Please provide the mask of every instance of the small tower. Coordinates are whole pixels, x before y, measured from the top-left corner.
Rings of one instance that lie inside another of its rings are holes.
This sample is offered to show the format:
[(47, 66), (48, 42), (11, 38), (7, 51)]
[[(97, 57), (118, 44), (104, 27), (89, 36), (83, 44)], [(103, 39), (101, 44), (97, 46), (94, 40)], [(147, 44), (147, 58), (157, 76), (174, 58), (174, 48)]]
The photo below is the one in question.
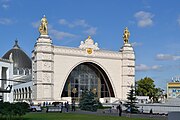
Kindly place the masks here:
[(48, 24), (46, 17), (44, 16), (41, 20), (41, 24), (39, 28), (40, 35), (35, 44), (34, 49), (32, 53), (32, 65), (33, 71), (32, 75), (33, 83), (33, 101), (37, 101), (39, 100), (43, 101), (52, 100), (53, 96), (53, 75), (53, 67), (54, 63), (53, 56), (53, 50), (52, 41), (47, 32), (48, 31), (47, 26), (47, 22)]
[(127, 94), (131, 88), (132, 84), (134, 87), (135, 79), (135, 56), (133, 48), (129, 42), (130, 32), (129, 33), (127, 26), (124, 31), (123, 37), (124, 41), (124, 44), (120, 51), (122, 52), (122, 96), (123, 100), (126, 100), (127, 98)]

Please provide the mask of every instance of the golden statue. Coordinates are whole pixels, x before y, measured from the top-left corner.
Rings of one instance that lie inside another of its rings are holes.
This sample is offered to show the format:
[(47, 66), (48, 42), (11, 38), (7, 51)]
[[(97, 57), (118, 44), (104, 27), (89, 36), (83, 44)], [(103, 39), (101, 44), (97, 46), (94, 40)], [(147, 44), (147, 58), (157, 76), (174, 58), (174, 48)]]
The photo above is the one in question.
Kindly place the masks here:
[(45, 15), (44, 15), (42, 19), (41, 20), (41, 24), (39, 28), (40, 35), (47, 35), (48, 33), (48, 27), (47, 29), (48, 22)]
[(88, 36), (88, 39), (91, 39), (91, 36)]
[(129, 33), (127, 26), (124, 31), (123, 37), (124, 41), (124, 44), (128, 43), (128, 42), (130, 35), (130, 31)]

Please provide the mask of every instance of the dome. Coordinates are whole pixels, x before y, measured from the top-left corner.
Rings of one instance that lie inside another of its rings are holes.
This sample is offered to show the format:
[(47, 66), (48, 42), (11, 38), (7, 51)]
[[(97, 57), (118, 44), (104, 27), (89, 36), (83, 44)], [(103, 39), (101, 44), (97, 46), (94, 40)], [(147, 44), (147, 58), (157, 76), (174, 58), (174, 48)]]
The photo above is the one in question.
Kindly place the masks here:
[(5, 59), (10, 59), (11, 54), (12, 56), (12, 57), (14, 69), (32, 69), (32, 62), (31, 60), (23, 50), (19, 47), (18, 42), (16, 39), (15, 44), (11, 50), (10, 49), (7, 53), (6, 52), (2, 58)]

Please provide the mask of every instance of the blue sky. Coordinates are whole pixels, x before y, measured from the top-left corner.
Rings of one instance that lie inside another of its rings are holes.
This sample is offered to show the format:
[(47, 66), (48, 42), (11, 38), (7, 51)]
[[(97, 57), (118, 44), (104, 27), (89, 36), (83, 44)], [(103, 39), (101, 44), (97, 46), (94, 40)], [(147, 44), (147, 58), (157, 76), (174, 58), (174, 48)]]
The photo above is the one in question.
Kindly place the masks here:
[(166, 89), (166, 83), (171, 80), (172, 77), (180, 75), (180, 6), (180, 1), (178, 0), (171, 1), (167, 0), (125, 0), (50, 0), (0, 0), (0, 43), (1, 47), (0, 52), (0, 56), (3, 56), (14, 44), (14, 40), (17, 38), (22, 49), (30, 56), (37, 38), (39, 35), (38, 28), (41, 17), (45, 14), (49, 23), (49, 34), (53, 40), (53, 44), (57, 45), (73, 47), (78, 47), (81, 41), (86, 39), (88, 35), (91, 35), (95, 42), (98, 42), (100, 48), (109, 50), (118, 51), (123, 44), (122, 34), (125, 27), (127, 26), (131, 34), (129, 42), (133, 44), (136, 55), (136, 80), (146, 77), (154, 78), (156, 86)]

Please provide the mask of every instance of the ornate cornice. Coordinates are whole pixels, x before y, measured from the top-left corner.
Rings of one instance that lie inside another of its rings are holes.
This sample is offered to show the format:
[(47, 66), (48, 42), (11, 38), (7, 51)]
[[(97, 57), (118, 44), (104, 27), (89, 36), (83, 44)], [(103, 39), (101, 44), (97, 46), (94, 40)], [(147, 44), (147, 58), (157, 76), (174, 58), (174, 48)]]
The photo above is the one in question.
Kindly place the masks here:
[(85, 57), (100, 58), (115, 59), (122, 59), (122, 54), (123, 53), (114, 51), (100, 50), (93, 50), (91, 54), (88, 53), (87, 50), (78, 48), (62, 47), (60, 46), (54, 46), (54, 52), (53, 50), (54, 55), (67, 55), (72, 56)]

